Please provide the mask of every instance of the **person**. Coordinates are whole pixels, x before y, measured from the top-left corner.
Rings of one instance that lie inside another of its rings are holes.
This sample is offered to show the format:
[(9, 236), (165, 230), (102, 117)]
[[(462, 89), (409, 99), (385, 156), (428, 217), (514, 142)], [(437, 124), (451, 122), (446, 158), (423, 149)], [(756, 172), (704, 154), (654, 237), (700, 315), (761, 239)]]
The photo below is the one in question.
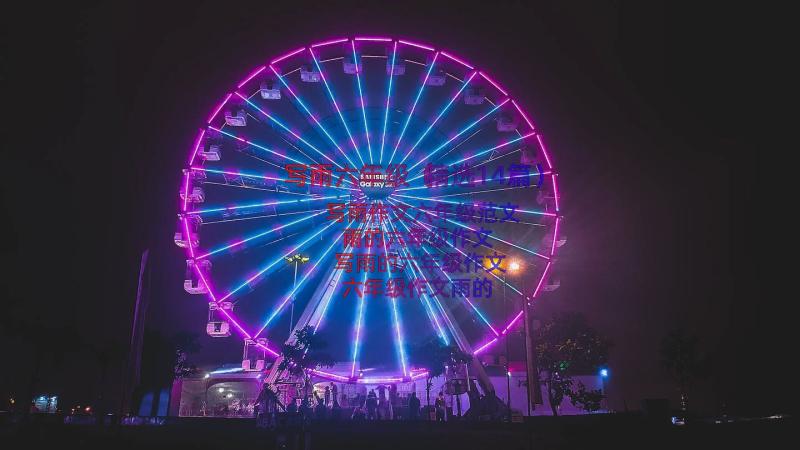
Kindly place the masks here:
[(368, 394), (366, 400), (367, 420), (376, 420), (377, 416), (376, 412), (378, 404), (377, 397), (373, 389), (371, 389)]
[(331, 397), (334, 401), (334, 402), (339, 398), (338, 395), (338, 386), (332, 382), (330, 384), (331, 393)]
[(299, 409), (300, 417), (300, 422), (306, 423), (311, 416), (312, 410), (308, 398), (304, 397), (301, 401)]
[(445, 420), (445, 401), (444, 396), (442, 391), (440, 391), (435, 401), (436, 421), (440, 421), (440, 422)]
[(314, 395), (317, 403), (314, 409), (315, 417), (316, 421), (324, 421), (327, 416), (327, 408), (324, 402), (324, 398), (320, 397), (315, 390)]
[(341, 413), (342, 409), (337, 399), (334, 396), (333, 403), (331, 409), (330, 416), (333, 421), (339, 421), (341, 418)]
[[(399, 408), (399, 399), (398, 392), (396, 384), (391, 384), (389, 388), (389, 405), (391, 414), (393, 419), (398, 419), (401, 414)], [(393, 413), (397, 408), (398, 414)]]
[(271, 389), (268, 383), (264, 383), (262, 389), (257, 398), (256, 403), (259, 407), (259, 413), (257, 417), (257, 424), (262, 427), (273, 428), (276, 426), (276, 415), (279, 407), (283, 410), (283, 406), (278, 398), (276, 393)]
[(380, 385), (377, 387), (378, 393), (378, 408), (377, 410), (378, 420), (391, 420), (391, 413), (390, 404), (389, 406), (386, 394), (387, 389), (385, 385)]
[(331, 391), (329, 386), (326, 386), (324, 392), (324, 403), (326, 406), (330, 405), (331, 397)]
[(409, 398), (408, 405), (408, 419), (413, 421), (418, 420), (419, 416), (420, 402), (419, 398), (416, 397), (416, 392), (412, 392)]
[(366, 418), (363, 406), (357, 404), (354, 409), (351, 418), (354, 421), (364, 421)]

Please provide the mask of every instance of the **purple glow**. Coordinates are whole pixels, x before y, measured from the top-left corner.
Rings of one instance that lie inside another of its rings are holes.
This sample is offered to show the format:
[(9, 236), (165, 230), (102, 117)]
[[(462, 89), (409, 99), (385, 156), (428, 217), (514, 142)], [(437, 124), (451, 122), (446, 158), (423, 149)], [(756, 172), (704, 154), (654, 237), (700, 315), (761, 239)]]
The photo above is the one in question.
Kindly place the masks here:
[(502, 333), (502, 335), (506, 335), (509, 330), (523, 314), (524, 311), (520, 311), (509, 323), (504, 329)]
[(195, 141), (194, 147), (189, 160), (189, 165), (192, 165), (193, 163), (199, 148), (201, 144), (206, 131), (205, 129), (201, 129)]
[(407, 45), (411, 46), (430, 51), (436, 50), (432, 47), (409, 41), (403, 40), (402, 40), (397, 41), (401, 44)]
[[(373, 162), (370, 138), (369, 129), (367, 121), (365, 103), (361, 83), (360, 70), (356, 69), (356, 75), (357, 85), (359, 94), (362, 113), (364, 123), (365, 133), (369, 154), (371, 165)], [(357, 54), (355, 49), (355, 45), (354, 41), (351, 41), (351, 44), (354, 62), (358, 68), (358, 63)]]
[(315, 48), (330, 45), (340, 43), (347, 42), (350, 40), (346, 38), (339, 38), (341, 39), (336, 39), (325, 41), (311, 45), (311, 48)]
[(207, 121), (209, 123), (211, 123), (228, 101), (231, 98), (232, 94), (228, 93), (230, 94), (227, 94), (223, 101), (219, 104)]
[[(182, 211), (185, 212), (187, 211), (188, 201), (189, 197), (189, 193), (190, 175), (188, 171), (185, 175), (184, 197), (183, 200)], [(187, 237), (189, 236), (187, 233)]]
[(531, 130), (535, 130), (535, 128), (533, 124), (526, 114), (525, 113), (513, 99), (512, 101), (513, 105), (529, 126)]
[(538, 294), (551, 266), (552, 262), (553, 261), (549, 261), (546, 266), (539, 281), (535, 290), (532, 296), (532, 298), (537, 298)]
[(469, 69), (471, 70), (475, 68), (474, 67), (462, 60), (444, 51), (441, 51), (441, 54), (446, 57), (458, 63), (463, 65)]
[(556, 242), (558, 237), (559, 225), (560, 218), (556, 216), (555, 223), (554, 232), (553, 236), (553, 240), (551, 248), (551, 257), (555, 255)]
[(552, 169), (552, 165), (544, 144), (542, 140), (542, 136), (539, 134), (536, 135), (538, 143), (539, 141), (540, 147), (547, 163), (549, 169)]
[(247, 83), (259, 74), (264, 70), (266, 69), (266, 65), (264, 65), (259, 68), (242, 81), (237, 87), (237, 89), (241, 88)]
[(270, 64), (275, 64), (286, 59), (295, 55), (305, 50), (307, 48), (303, 47), (288, 53), (270, 62)]
[(477, 355), (482, 352), (486, 349), (493, 344), (499, 340), (496, 337), (484, 344), (472, 353), (474, 354), (472, 355)]
[(490, 83), (493, 86), (505, 96), (507, 96), (508, 95), (506, 91), (499, 86), (496, 82), (489, 77), (489, 76), (482, 72), (479, 72), (480, 76)]
[(397, 49), (397, 42), (394, 42), (392, 57), (391, 70), (389, 78), (389, 82), (386, 101), (385, 110), (383, 129), (381, 143), (379, 160), (379, 164), (381, 164), (384, 150), (386, 133), (387, 129), (388, 119), (388, 115), (392, 91), (392, 87), (394, 76), (394, 72), (396, 59)]
[(381, 37), (372, 37), (368, 36), (366, 37), (355, 37), (354, 40), (357, 41), (367, 41), (384, 42), (388, 42), (393, 40), (391, 38)]
[(554, 198), (555, 208), (557, 213), (559, 210), (559, 198), (556, 180), (556, 174), (552, 174), (551, 176), (553, 188)]
[(392, 165), (391, 164), (398, 148), (403, 138), (421, 96), (438, 57), (439, 53), (435, 53), (421, 86), (417, 94), (411, 109), (398, 139), (389, 160), (388, 165)]

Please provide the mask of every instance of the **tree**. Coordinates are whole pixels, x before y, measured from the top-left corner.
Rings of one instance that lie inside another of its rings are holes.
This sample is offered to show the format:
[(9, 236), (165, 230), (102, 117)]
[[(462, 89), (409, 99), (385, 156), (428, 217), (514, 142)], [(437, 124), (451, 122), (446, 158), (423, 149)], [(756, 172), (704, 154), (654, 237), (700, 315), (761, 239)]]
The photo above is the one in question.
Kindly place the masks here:
[(281, 352), (282, 359), (277, 368), (281, 371), (286, 371), (291, 375), (302, 379), (304, 383), (304, 394), (307, 399), (310, 385), (311, 372), (321, 367), (331, 367), (335, 364), (335, 360), (330, 354), (326, 352), (327, 342), (317, 335), (313, 327), (309, 325), (296, 331), (295, 334), (296, 340), (292, 343), (283, 345)]
[(430, 391), (432, 387), (433, 379), (441, 375), (445, 372), (446, 366), (464, 364), (468, 363), (472, 361), (472, 356), (464, 352), (456, 345), (446, 345), (440, 341), (437, 337), (433, 337), (415, 346), (411, 347), (409, 351), (409, 358), (411, 363), (418, 367), (424, 367), (428, 373), (426, 380), (426, 396), (427, 406), (430, 406)]
[(676, 385), (680, 395), (681, 410), (688, 411), (688, 391), (693, 380), (705, 373), (706, 359), (699, 354), (698, 347), (699, 339), (695, 336), (687, 335), (684, 329), (676, 329), (667, 334), (661, 341), (660, 350), (662, 364)]
[(594, 373), (607, 362), (610, 343), (587, 324), (584, 316), (578, 313), (562, 313), (554, 316), (540, 327), (535, 333), (536, 353), (540, 378), (545, 386), (553, 415), (558, 416), (558, 409), (565, 397), (569, 397), (572, 403), (589, 411), (598, 409), (603, 396), (600, 390), (587, 391), (582, 384), (578, 383), (577, 389), (573, 389), (573, 376), (583, 374)]
[(183, 378), (199, 373), (199, 369), (193, 364), (188, 361), (188, 354), (195, 353), (200, 350), (201, 346), (198, 342), (198, 335), (194, 333), (180, 332), (173, 336), (171, 340), (175, 350), (174, 378), (178, 379)]

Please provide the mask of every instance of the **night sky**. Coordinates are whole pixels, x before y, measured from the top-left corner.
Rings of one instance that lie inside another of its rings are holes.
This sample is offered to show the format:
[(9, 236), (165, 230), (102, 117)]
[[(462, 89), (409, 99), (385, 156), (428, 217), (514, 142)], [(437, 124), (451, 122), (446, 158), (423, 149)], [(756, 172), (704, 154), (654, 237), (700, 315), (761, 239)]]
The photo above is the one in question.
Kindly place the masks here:
[[(127, 342), (140, 253), (152, 249), (152, 296), (148, 325), (170, 333), (181, 329), (202, 332), (206, 311), (182, 291), (183, 253), (172, 244), (181, 166), (199, 125), (227, 90), (253, 68), (290, 48), (341, 35), (378, 34), (405, 37), (447, 48), (488, 70), (525, 104), (547, 139), (559, 170), (568, 242), (560, 259), (562, 287), (538, 306), (540, 315), (576, 309), (615, 343), (610, 364), (611, 407), (638, 409), (641, 398), (677, 397), (659, 365), (658, 343), (668, 330), (681, 326), (700, 337), (702, 349), (711, 355), (711, 373), (694, 388), (694, 403), (704, 411), (776, 412), (789, 403), (777, 394), (765, 394), (759, 380), (788, 347), (788, 318), (768, 300), (760, 250), (764, 231), (761, 151), (747, 138), (752, 68), (745, 56), (755, 51), (742, 11), (658, 2), (488, 2), (484, 4), (433, 2), (387, 6), (372, 2), (348, 3), (306, 1), (293, 3), (262, 2), (107, 5), (103, 2), (28, 8), (3, 17), (2, 79), (6, 119), (3, 123), (2, 225), (6, 228), (0, 247), (5, 322), (23, 323), (26, 333), (3, 338), (0, 394), (20, 392), (31, 374), (31, 341), (44, 339), (50, 351), (38, 390), (58, 392), (73, 400), (90, 396), (98, 375), (84, 342)], [(234, 363), (240, 350), (204, 338), (199, 362), (210, 362), (225, 354)]]

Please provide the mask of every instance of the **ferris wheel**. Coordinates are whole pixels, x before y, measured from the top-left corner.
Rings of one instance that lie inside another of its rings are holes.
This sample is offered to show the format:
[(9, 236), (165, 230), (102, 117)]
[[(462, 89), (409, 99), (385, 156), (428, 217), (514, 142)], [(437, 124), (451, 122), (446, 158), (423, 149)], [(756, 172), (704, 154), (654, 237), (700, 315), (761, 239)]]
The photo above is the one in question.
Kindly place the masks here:
[(294, 338), (294, 331), (309, 326), (327, 340), (338, 363), (333, 369), (315, 373), (322, 378), (351, 383), (404, 382), (425, 376), (425, 369), (410, 362), (408, 347), (432, 338), (479, 356), (522, 323), (524, 301), (533, 306), (537, 297), (559, 286), (554, 256), (565, 240), (559, 232), (561, 219), (556, 170), (541, 135), (520, 103), (484, 70), (445, 50), (406, 40), (369, 35), (324, 41), (292, 50), (255, 69), (224, 96), (200, 129), (183, 170), (175, 244), (186, 249), (185, 291), (202, 299), (197, 308), (208, 308), (207, 334), (221, 338), (237, 334), (244, 339), (244, 370), (264, 370), (278, 355), (281, 344)]

